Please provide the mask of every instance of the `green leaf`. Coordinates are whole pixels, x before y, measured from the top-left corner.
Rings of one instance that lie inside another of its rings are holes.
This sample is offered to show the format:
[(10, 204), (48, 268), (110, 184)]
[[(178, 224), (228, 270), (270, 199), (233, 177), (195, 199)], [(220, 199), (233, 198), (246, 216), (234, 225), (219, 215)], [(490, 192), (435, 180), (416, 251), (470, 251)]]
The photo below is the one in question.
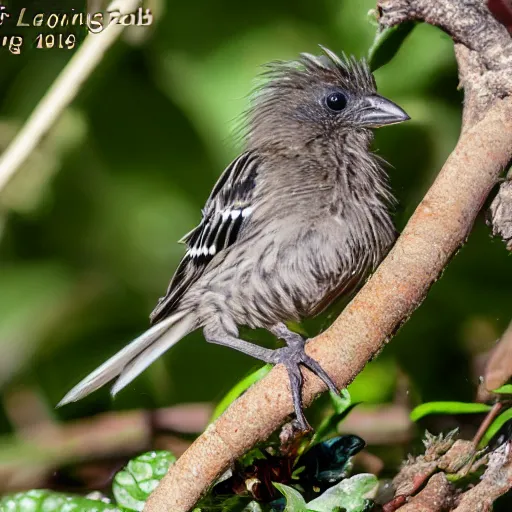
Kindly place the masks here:
[(113, 483), (113, 493), (118, 503), (123, 507), (129, 510), (138, 511), (142, 511), (147, 498), (167, 472), (170, 465), (174, 463), (176, 459), (172, 453), (165, 451), (152, 451), (137, 457), (129, 462), (125, 468), (116, 474)]
[(352, 404), (350, 394), (347, 389), (343, 389), (338, 395), (330, 391), (330, 398), (335, 413), (327, 417), (323, 420), (321, 424), (317, 427), (310, 444), (311, 445), (318, 443), (330, 435), (337, 432), (337, 426), (346, 416), (356, 404)]
[(222, 399), (214, 410), (211, 421), (213, 421), (219, 417), (228, 407), (236, 399), (251, 386), (256, 382), (260, 380), (272, 369), (272, 365), (268, 364), (239, 381)]
[(499, 415), (489, 427), (486, 432), (481, 441), (479, 446), (482, 447), (488, 444), (492, 438), (500, 429), (506, 422), (512, 418), (512, 408), (509, 408)]
[(417, 421), (425, 416), (433, 414), (467, 414), (488, 412), (492, 407), (488, 405), (479, 403), (474, 403), (441, 401), (439, 402), (430, 402), (419, 405), (409, 414), (412, 421)]
[(308, 509), (317, 512), (331, 512), (339, 508), (348, 512), (363, 512), (368, 508), (370, 501), (375, 496), (378, 486), (378, 480), (376, 476), (371, 474), (360, 474), (340, 482), (326, 491), (320, 496), (307, 504)]
[(198, 507), (192, 512), (208, 512), (212, 511), (225, 512), (268, 512), (269, 508), (253, 500), (252, 497), (245, 495), (232, 495), (228, 496), (222, 495), (213, 495), (210, 493), (200, 502)]
[(343, 389), (339, 394), (337, 394), (331, 391), (330, 396), (336, 414), (341, 414), (345, 412), (349, 408), (351, 404), (351, 397), (349, 392), (347, 389)]
[(3, 497), (0, 501), (0, 512), (123, 512), (123, 509), (113, 504), (97, 500), (90, 499), (79, 496), (72, 496), (45, 490), (31, 490), (31, 491), (19, 493), (9, 496)]
[(251, 501), (242, 511), (243, 512), (263, 512), (263, 508), (262, 508), (261, 504), (255, 501)]
[(286, 500), (286, 506), (283, 512), (307, 512), (308, 508), (304, 499), (298, 491), (291, 487), (281, 484), (273, 482), (273, 484), (284, 496)]
[(373, 42), (368, 54), (368, 62), (373, 72), (390, 61), (398, 51), (407, 37), (415, 26), (417, 22), (407, 22), (391, 27), (384, 28), (377, 31)]
[(502, 386), (494, 390), (493, 389), (493, 393), (500, 394), (508, 394), (512, 395), (512, 384), (506, 384)]

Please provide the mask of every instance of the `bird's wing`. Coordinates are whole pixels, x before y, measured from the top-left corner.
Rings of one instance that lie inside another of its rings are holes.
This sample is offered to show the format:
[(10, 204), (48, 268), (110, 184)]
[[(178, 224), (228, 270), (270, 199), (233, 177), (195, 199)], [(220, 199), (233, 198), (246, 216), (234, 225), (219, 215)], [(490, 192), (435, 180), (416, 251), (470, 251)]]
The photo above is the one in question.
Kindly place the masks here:
[(187, 252), (178, 267), (172, 279), (165, 296), (160, 299), (150, 317), (152, 323), (157, 323), (173, 311), (176, 307), (186, 291), (197, 281), (213, 258), (228, 247), (235, 243), (241, 231), (242, 227), (252, 213), (252, 198), (258, 172), (259, 158), (252, 152), (248, 151), (242, 154), (228, 166), (215, 185), (202, 211), (204, 215), (199, 225), (179, 241), (187, 245)]

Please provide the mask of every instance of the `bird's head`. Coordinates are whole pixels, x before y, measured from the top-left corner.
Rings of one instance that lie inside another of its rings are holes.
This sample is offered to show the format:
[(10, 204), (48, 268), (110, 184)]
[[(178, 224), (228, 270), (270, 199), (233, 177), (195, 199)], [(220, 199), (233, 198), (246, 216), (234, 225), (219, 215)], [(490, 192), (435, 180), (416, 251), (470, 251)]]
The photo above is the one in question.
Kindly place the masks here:
[(288, 62), (275, 62), (268, 65), (262, 76), (262, 85), (256, 89), (253, 100), (253, 105), (249, 113), (249, 135), (253, 142), (267, 140), (282, 141), (286, 143), (312, 140), (327, 137), (336, 137), (339, 133), (356, 130), (360, 131), (406, 121), (409, 117), (404, 110), (391, 101), (377, 94), (375, 80), (366, 62), (344, 56), (341, 58), (328, 49), (321, 47), (325, 55), (317, 57), (310, 54), (302, 54), (299, 60)]

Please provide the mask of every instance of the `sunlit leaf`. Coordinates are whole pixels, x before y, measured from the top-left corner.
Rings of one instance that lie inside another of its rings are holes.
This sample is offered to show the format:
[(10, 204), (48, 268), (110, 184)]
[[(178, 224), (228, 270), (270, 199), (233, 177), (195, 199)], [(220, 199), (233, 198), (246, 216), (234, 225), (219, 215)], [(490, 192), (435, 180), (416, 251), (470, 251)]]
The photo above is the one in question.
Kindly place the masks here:
[(501, 394), (511, 394), (512, 396), (512, 384), (506, 384), (502, 386), (492, 391), (494, 392), (492, 393)]
[(406, 22), (395, 26), (385, 28), (376, 32), (375, 38), (369, 50), (368, 59), (372, 71), (376, 70), (390, 61), (399, 50), (405, 40), (415, 26), (416, 22)]
[(284, 485), (285, 484), (274, 483), (274, 485), (284, 496), (286, 500), (286, 505), (283, 512), (307, 512), (308, 509), (305, 501), (299, 492), (291, 487)]
[(417, 421), (425, 416), (435, 414), (467, 414), (488, 412), (491, 408), (491, 406), (485, 404), (460, 402), (441, 401), (439, 402), (430, 402), (419, 405), (409, 414), (412, 421)]
[(170, 465), (175, 462), (176, 458), (172, 453), (165, 451), (152, 451), (144, 454), (130, 461), (124, 469), (116, 474), (113, 483), (113, 493), (118, 503), (123, 507), (129, 510), (138, 511), (142, 511), (145, 503), (149, 495), (155, 488), (163, 477), (167, 472)]
[(242, 511), (243, 512), (263, 512), (262, 505), (255, 501), (251, 501)]
[(212, 421), (218, 418), (228, 407), (236, 399), (251, 386), (256, 382), (260, 380), (272, 369), (272, 365), (268, 364), (257, 370), (241, 380), (224, 396), (215, 409), (212, 417)]
[(336, 414), (341, 414), (349, 408), (351, 404), (351, 397), (349, 391), (346, 389), (344, 389), (338, 394), (331, 392), (330, 393), (331, 400), (335, 410)]
[(63, 494), (45, 490), (31, 490), (31, 491), (19, 493), (9, 496), (3, 497), (0, 501), (0, 512), (122, 512), (125, 510), (113, 504), (98, 500), (89, 499), (78, 496), (70, 496)]
[(371, 503), (370, 500), (374, 498), (378, 487), (378, 480), (376, 476), (371, 474), (358, 474), (349, 479), (343, 481), (327, 490), (320, 496), (307, 504), (308, 509), (318, 512), (332, 512), (333, 510), (340, 509), (346, 512), (365, 512)]
[[(508, 421), (512, 419), (512, 408), (509, 408), (496, 418), (487, 430), (481, 441), (480, 446), (482, 447), (493, 442), (496, 446), (493, 448), (497, 448), (499, 444), (501, 444), (497, 438), (498, 437), (498, 433), (502, 428), (502, 427), (506, 428), (505, 425)], [(508, 434), (505, 432), (499, 432), (505, 436)]]

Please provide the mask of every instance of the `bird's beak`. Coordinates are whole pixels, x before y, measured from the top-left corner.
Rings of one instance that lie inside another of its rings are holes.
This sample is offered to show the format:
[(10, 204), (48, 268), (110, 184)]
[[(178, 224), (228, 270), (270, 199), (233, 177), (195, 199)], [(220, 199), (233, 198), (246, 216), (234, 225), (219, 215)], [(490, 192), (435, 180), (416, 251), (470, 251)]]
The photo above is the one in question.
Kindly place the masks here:
[(386, 125), (401, 123), (410, 119), (409, 115), (400, 107), (391, 101), (379, 95), (373, 95), (365, 97), (360, 117), (360, 123), (364, 126), (376, 128)]

